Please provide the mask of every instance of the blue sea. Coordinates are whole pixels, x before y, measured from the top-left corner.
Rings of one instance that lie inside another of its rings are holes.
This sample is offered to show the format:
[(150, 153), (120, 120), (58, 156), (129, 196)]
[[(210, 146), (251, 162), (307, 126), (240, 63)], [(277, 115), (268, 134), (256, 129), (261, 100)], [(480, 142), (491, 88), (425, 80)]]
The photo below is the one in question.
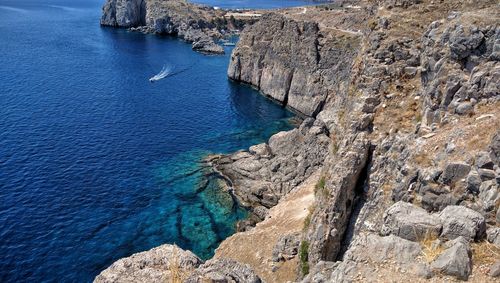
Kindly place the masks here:
[[(232, 152), (266, 140), (277, 131), (290, 129), (291, 113), (263, 97), (251, 88), (228, 81), (226, 74), (231, 48), (227, 47), (225, 56), (206, 56), (192, 51), (190, 45), (174, 38), (140, 34), (123, 30), (99, 27), (102, 0), (0, 0), (0, 282), (90, 282), (102, 270), (118, 259), (166, 243), (175, 243), (205, 259), (210, 257), (220, 241), (235, 232), (235, 223), (247, 215), (221, 187), (219, 180), (210, 175), (203, 160), (208, 154)], [(153, 83), (148, 80), (163, 71), (165, 77)]]

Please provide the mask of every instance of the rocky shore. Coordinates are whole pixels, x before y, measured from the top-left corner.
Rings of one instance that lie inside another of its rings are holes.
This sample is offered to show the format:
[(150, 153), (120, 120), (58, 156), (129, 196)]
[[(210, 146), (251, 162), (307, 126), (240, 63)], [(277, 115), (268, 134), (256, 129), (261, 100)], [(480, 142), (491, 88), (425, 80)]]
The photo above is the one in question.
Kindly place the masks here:
[(240, 227), (241, 232), (224, 241), (211, 261), (190, 263), (191, 253), (178, 251), (184, 264), (168, 265), (168, 252), (163, 263), (154, 260), (154, 250), (129, 258), (126, 265), (118, 261), (95, 279), (99, 282), (145, 281), (135, 269), (156, 269), (163, 280), (180, 267), (187, 269), (185, 282), (288, 282), (401, 282), (409, 280), (420, 282), (437, 282), (457, 280), (476, 282), (499, 282), (500, 271), (500, 3), (489, 0), (466, 1), (396, 0), (352, 0), (328, 6), (286, 9), (267, 14), (256, 23), (246, 27), (232, 55), (228, 75), (231, 79), (253, 85), (265, 95), (307, 117), (298, 128), (274, 135), (269, 141), (229, 155), (218, 156), (210, 160), (216, 170), (228, 179), (227, 187), (255, 216)]
[(164, 35), (171, 35), (176, 36), (192, 44), (192, 49), (203, 53), (216, 54), (224, 54), (224, 49), (217, 41), (240, 30), (247, 24), (255, 22), (261, 15), (253, 11), (235, 11), (216, 9), (206, 6), (194, 4), (184, 0), (107, 0), (102, 9), (101, 25), (115, 27), (128, 28), (132, 31)]

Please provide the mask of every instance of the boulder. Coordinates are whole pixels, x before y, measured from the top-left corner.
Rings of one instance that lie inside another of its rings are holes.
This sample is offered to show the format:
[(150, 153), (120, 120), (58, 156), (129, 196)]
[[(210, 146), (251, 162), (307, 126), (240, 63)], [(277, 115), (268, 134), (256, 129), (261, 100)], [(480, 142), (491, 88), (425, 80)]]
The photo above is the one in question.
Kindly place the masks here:
[(495, 171), (490, 169), (478, 169), (478, 172), (480, 176), (483, 181), (491, 180), (495, 179), (496, 175)]
[(256, 155), (260, 157), (268, 157), (271, 155), (271, 151), (269, 147), (266, 143), (262, 143), (262, 144), (255, 145), (250, 147), (249, 150), (250, 153)]
[(384, 214), (384, 223), (381, 230), (382, 235), (387, 235), (392, 234), (411, 241), (417, 241), (423, 239), (427, 236), (431, 236), (435, 237), (439, 236), (441, 229), (441, 225), (440, 220), (437, 216), (427, 213), (427, 211), (421, 208), (406, 202), (400, 201), (391, 206)]
[(434, 271), (439, 272), (446, 275), (450, 275), (455, 277), (461, 280), (467, 280), (472, 271), (472, 267), (471, 250), (469, 245), (468, 240), (462, 237), (459, 237), (454, 240), (446, 244), (448, 248), (431, 263), (431, 267)]
[(487, 229), (486, 233), (488, 242), (489, 242), (499, 247), (500, 247), (500, 227), (494, 227)]
[(262, 282), (249, 265), (239, 263), (233, 260), (227, 259), (212, 259), (197, 268), (184, 282), (189, 283), (219, 282), (239, 282), (258, 283)]
[(476, 170), (471, 170), (468, 175), (466, 179), (467, 189), (469, 192), (475, 195), (476, 195), (479, 193), (482, 180), (479, 174)]
[(492, 160), (495, 164), (500, 166), (500, 131), (499, 129), (493, 137), (490, 143), (490, 156)]
[(497, 260), (490, 268), (489, 275), (492, 277), (500, 277), (500, 260)]
[(472, 112), (473, 110), (473, 105), (469, 102), (465, 102), (458, 104), (458, 105), (455, 110), (457, 114), (464, 115)]
[(478, 240), (483, 237), (486, 229), (486, 225), (484, 217), (479, 213), (471, 209), (461, 206), (448, 206), (443, 211), (438, 214), (442, 224), (443, 228), (441, 235), (443, 237), (451, 240), (461, 236), (468, 240)]
[(471, 169), (471, 166), (465, 163), (459, 162), (453, 162), (455, 163), (451, 163), (447, 164), (441, 176), (441, 181), (445, 184), (451, 184), (467, 176)]
[(483, 152), (479, 152), (476, 156), (476, 166), (479, 168), (489, 169), (493, 169), (494, 165), (494, 164), (489, 153), (487, 152), (481, 151)]
[[(417, 276), (423, 278), (428, 278), (432, 277), (432, 272), (428, 264), (421, 262), (420, 259), (422, 252), (420, 245), (415, 242), (409, 241), (393, 235), (382, 237), (376, 234), (370, 233), (366, 234), (362, 233), (355, 238), (346, 252), (342, 260), (335, 263), (333, 272), (331, 271), (332, 267), (326, 270), (321, 269), (322, 275), (326, 275), (327, 279), (322, 276), (308, 276), (314, 280), (308, 281), (306, 280), (301, 282), (347, 282), (370, 281), (371, 278), (377, 278), (381, 282), (386, 282), (386, 278), (374, 277), (384, 274), (384, 270), (388, 267), (393, 270), (397, 270), (407, 276)], [(318, 272), (316, 266), (312, 268), (312, 272)], [(323, 265), (321, 261), (318, 265)]]
[(382, 237), (372, 233), (358, 236), (344, 256), (344, 260), (348, 260), (358, 262), (368, 261), (380, 263), (389, 260), (399, 264), (409, 264), (414, 263), (421, 254), (422, 250), (419, 244), (393, 235)]
[(488, 212), (493, 210), (495, 208), (496, 204), (500, 199), (500, 195), (499, 188), (496, 182), (492, 180), (484, 182), (483, 182), (480, 187), (479, 199), (481, 200), (482, 204), (484, 210)]
[(272, 260), (275, 262), (290, 260), (297, 255), (300, 242), (300, 233), (295, 233), (287, 235), (281, 237), (276, 244), (273, 249), (272, 256)]

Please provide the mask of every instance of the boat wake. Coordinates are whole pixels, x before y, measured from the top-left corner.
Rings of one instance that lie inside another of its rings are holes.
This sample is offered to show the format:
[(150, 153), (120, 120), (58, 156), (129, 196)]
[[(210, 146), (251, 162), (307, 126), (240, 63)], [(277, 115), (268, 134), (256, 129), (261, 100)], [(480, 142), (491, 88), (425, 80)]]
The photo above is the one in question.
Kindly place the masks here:
[(172, 68), (168, 66), (163, 66), (162, 70), (157, 74), (149, 79), (150, 82), (155, 82), (165, 78), (172, 74)]
[(82, 11), (82, 9), (65, 6), (55, 5), (47, 5), (52, 8), (59, 9), (69, 12), (78, 12)]
[(30, 11), (27, 10), (18, 8), (7, 6), (0, 5), (0, 9), (6, 10), (9, 11), (21, 13), (26, 13)]

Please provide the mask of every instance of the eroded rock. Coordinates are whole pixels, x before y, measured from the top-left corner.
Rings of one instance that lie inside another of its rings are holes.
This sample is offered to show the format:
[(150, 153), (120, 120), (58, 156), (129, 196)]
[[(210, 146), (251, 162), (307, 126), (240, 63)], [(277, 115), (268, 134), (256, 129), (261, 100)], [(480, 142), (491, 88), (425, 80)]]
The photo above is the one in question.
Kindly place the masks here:
[(432, 262), (431, 267), (436, 271), (448, 275), (450, 275), (462, 280), (467, 280), (472, 271), (472, 267), (471, 250), (469, 245), (468, 240), (462, 237), (459, 237), (454, 240), (448, 243), (447, 244), (447, 249)]
[(217, 282), (239, 282), (258, 283), (263, 282), (255, 273), (248, 265), (242, 264), (230, 259), (213, 259), (200, 266), (184, 281), (187, 283), (194, 283)]
[(159, 282), (166, 282), (172, 280), (172, 270), (184, 275), (186, 275), (202, 264), (202, 261), (190, 251), (185, 251), (173, 245), (163, 245), (147, 251), (135, 254), (129, 257), (120, 259), (103, 271), (95, 278), (94, 282), (102, 283), (121, 282)]
[(441, 224), (440, 219), (436, 216), (428, 213), (424, 209), (405, 202), (400, 201), (389, 208), (384, 215), (384, 224), (381, 231), (383, 235), (393, 234), (402, 238), (412, 241), (418, 241), (423, 239), (426, 237), (438, 237), (441, 231)]
[(443, 211), (439, 213), (439, 217), (441, 220), (443, 228), (441, 236), (451, 240), (459, 237), (463, 237), (469, 241), (481, 239), (484, 235), (486, 228), (485, 218), (479, 213), (471, 209), (461, 206), (447, 206)]

